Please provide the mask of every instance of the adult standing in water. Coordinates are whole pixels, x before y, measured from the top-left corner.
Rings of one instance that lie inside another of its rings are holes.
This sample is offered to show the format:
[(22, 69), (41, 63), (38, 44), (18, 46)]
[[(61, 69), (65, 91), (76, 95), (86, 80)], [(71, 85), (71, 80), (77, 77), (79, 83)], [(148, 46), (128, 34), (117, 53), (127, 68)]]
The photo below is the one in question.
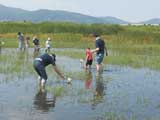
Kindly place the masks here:
[(40, 44), (39, 40), (36, 36), (34, 37), (33, 38), (33, 42), (34, 48), (34, 52), (39, 52), (40, 48)]
[(25, 51), (25, 46), (24, 35), (20, 32), (18, 32), (18, 36), (17, 36), (19, 40), (19, 48), (21, 52), (23, 48)]
[(107, 50), (105, 46), (105, 44), (104, 40), (101, 39), (99, 34), (95, 33), (92, 34), (95, 39), (95, 46), (96, 48), (92, 50), (92, 53), (95, 53), (96, 51), (96, 69), (99, 73), (102, 66), (102, 64), (101, 64), (103, 61), (104, 55), (106, 51), (106, 57), (108, 55)]
[(63, 79), (65, 79), (64, 75), (61, 73), (56, 65), (56, 55), (54, 54), (50, 54), (46, 53), (42, 55), (36, 58), (35, 57), (34, 64), (34, 68), (38, 74), (39, 75), (40, 85), (42, 87), (44, 87), (48, 77), (47, 78), (47, 74), (45, 68), (45, 67), (51, 64), (52, 65), (55, 72)]

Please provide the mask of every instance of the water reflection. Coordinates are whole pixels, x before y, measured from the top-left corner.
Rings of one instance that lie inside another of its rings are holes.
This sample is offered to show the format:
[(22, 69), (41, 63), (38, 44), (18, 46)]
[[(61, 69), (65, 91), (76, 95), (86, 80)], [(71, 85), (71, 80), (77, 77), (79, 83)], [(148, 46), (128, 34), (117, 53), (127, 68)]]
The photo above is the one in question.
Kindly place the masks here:
[(98, 73), (96, 77), (96, 83), (95, 96), (98, 97), (103, 97), (104, 95), (104, 85), (103, 78), (101, 73)]
[(43, 89), (42, 90), (41, 88), (35, 96), (34, 101), (34, 106), (37, 110), (41, 110), (43, 112), (48, 112), (50, 109), (55, 107), (56, 97), (52, 96), (49, 98), (47, 95), (47, 90)]
[(92, 109), (95, 109), (96, 105), (97, 105), (102, 102), (103, 102), (104, 99), (103, 98), (105, 94), (105, 90), (106, 91), (105, 89), (104, 91), (105, 87), (103, 79), (102, 73), (98, 73), (96, 76), (96, 80), (94, 93), (93, 100)]
[(85, 87), (86, 89), (90, 89), (91, 88), (91, 84), (92, 82), (93, 76), (91, 71), (86, 71), (86, 76), (85, 83)]
[(24, 59), (26, 63), (28, 63), (30, 58), (29, 57), (29, 53), (28, 49), (27, 49), (24, 54), (25, 55), (25, 59)]

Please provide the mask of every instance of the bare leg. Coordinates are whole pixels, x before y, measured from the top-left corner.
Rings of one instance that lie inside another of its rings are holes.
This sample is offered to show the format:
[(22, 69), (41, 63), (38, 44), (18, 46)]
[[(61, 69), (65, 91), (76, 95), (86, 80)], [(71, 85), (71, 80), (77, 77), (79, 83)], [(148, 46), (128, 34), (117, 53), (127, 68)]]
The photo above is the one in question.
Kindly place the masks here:
[(43, 79), (41, 81), (41, 86), (42, 88), (45, 87), (46, 81), (47, 80)]
[(100, 72), (102, 65), (101, 64), (97, 64), (96, 66), (97, 70), (97, 72)]
[(89, 65), (89, 69), (91, 69), (91, 65)]

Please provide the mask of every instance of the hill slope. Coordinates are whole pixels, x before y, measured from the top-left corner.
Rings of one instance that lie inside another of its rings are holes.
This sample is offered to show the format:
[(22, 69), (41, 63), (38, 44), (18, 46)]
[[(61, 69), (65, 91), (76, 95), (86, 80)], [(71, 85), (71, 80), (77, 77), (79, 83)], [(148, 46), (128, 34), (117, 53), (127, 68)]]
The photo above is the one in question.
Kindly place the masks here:
[(96, 17), (85, 15), (78, 13), (64, 11), (58, 10), (48, 10), (44, 9), (33, 11), (29, 11), (17, 8), (7, 7), (3, 5), (0, 5), (0, 21), (23, 21), (23, 20), (35, 22), (52, 21), (60, 21), (82, 23), (100, 23), (117, 24), (125, 24), (129, 23), (122, 20), (112, 17)]

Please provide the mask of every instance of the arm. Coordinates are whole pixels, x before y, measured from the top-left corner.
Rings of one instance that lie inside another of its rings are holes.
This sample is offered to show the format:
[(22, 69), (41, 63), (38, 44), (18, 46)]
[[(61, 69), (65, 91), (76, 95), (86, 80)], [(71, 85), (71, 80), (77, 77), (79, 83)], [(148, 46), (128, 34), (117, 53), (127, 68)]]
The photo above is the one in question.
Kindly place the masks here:
[(108, 55), (108, 53), (107, 48), (105, 44), (105, 41), (104, 43), (104, 47), (106, 55), (107, 57)]
[(96, 44), (96, 49), (91, 50), (92, 53), (98, 52), (100, 49), (100, 42), (98, 41), (96, 41), (95, 46)]
[(105, 45), (105, 50), (106, 56), (108, 56), (108, 52), (106, 47)]
[(104, 48), (106, 52), (107, 50), (106, 46), (105, 45)]
[(100, 48), (97, 48), (90, 51), (93, 53), (94, 53), (100, 50), (98, 49)]
[(56, 65), (54, 65), (53, 68), (56, 73), (63, 79), (65, 79), (64, 75), (60, 72)]

